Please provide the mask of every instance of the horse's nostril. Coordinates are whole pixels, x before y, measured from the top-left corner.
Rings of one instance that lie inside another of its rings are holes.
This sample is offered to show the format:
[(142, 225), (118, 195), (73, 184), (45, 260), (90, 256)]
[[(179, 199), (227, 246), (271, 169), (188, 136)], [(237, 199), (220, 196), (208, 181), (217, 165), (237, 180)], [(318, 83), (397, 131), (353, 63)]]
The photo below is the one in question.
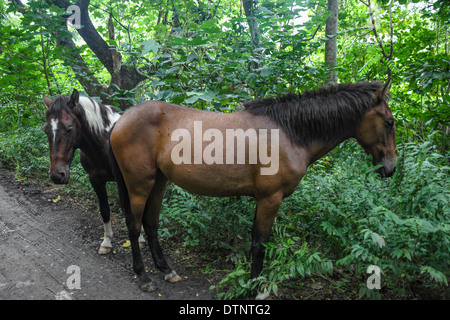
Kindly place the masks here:
[(54, 183), (59, 184), (65, 184), (68, 182), (69, 176), (69, 172), (65, 170), (58, 170), (51, 173), (50, 174), (50, 178)]

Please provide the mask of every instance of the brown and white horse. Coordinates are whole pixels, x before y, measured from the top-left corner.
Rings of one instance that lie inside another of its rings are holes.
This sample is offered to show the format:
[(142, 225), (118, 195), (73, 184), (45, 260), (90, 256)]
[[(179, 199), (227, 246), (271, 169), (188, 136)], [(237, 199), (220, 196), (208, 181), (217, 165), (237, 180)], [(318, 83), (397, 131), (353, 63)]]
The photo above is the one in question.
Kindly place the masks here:
[[(106, 254), (110, 252), (112, 247), (111, 240), (113, 235), (110, 218), (110, 210), (106, 188), (106, 182), (115, 180), (110, 167), (109, 152), (109, 136), (111, 128), (120, 117), (118, 111), (112, 106), (101, 104), (91, 98), (80, 96), (77, 90), (73, 90), (72, 96), (62, 95), (56, 97), (52, 100), (44, 96), (44, 101), (47, 106), (45, 131), (48, 137), (50, 157), (50, 179), (57, 184), (68, 184), (70, 176), (70, 167), (76, 148), (80, 149), (80, 161), (83, 167), (88, 174), (92, 186), (98, 198), (101, 216), (104, 223), (104, 239), (99, 249), (99, 254)], [(140, 242), (146, 241), (142, 236)]]
[(158, 101), (147, 101), (127, 110), (114, 126), (110, 138), (114, 173), (118, 184), (122, 207), (125, 213), (133, 255), (133, 268), (140, 280), (141, 290), (149, 291), (155, 288), (151, 280), (146, 274), (138, 243), (138, 238), (143, 224), (156, 267), (164, 273), (167, 281), (176, 282), (181, 278), (166, 262), (157, 237), (158, 221), (165, 187), (168, 179), (188, 191), (201, 195), (218, 197), (242, 195), (255, 197), (257, 205), (252, 234), (252, 264), (251, 277), (255, 279), (262, 270), (264, 254), (263, 244), (269, 240), (271, 228), (282, 200), (293, 193), (309, 166), (346, 139), (354, 137), (367, 152), (372, 155), (374, 164), (382, 166), (378, 171), (383, 178), (393, 175), (397, 159), (394, 117), (386, 102), (387, 85), (376, 82), (362, 82), (354, 84), (346, 84), (300, 94), (291, 94), (275, 99), (265, 99), (247, 102), (243, 111), (228, 114), (203, 111), (174, 105)]

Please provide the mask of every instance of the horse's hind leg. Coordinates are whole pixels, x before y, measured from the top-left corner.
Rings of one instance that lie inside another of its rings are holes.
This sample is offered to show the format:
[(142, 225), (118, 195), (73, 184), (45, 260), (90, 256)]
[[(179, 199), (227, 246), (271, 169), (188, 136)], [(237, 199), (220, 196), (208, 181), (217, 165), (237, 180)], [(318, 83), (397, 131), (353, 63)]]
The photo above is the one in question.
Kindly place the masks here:
[(149, 247), (156, 267), (165, 274), (164, 279), (169, 282), (176, 282), (182, 279), (178, 275), (168, 264), (161, 249), (157, 234), (159, 225), (159, 216), (160, 212), (165, 188), (167, 183), (167, 179), (160, 170), (158, 170), (155, 183), (147, 201), (146, 207), (143, 219), (143, 223), (146, 234), (148, 238)]
[(140, 189), (132, 190), (128, 190), (130, 202), (130, 212), (126, 213), (126, 221), (130, 239), (133, 259), (133, 270), (139, 278), (140, 286), (140, 290), (147, 292), (154, 291), (156, 287), (146, 273), (144, 264), (142, 260), (141, 252), (139, 242), (139, 237), (141, 233), (143, 216), (148, 197), (154, 185), (154, 179), (142, 180), (138, 184)]

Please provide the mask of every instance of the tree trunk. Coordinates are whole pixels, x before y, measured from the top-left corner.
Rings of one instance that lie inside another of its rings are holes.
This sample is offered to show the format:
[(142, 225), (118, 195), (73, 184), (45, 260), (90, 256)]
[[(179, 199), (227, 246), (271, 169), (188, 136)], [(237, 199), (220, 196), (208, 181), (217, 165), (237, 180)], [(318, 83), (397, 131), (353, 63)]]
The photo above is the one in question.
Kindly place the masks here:
[[(105, 94), (107, 88), (102, 86), (92, 73), (80, 54), (78, 49), (72, 38), (71, 34), (66, 30), (62, 33), (57, 33), (54, 35), (57, 40), (56, 42), (59, 47), (60, 45), (62, 49), (62, 58), (68, 62), (77, 79), (84, 89), (86, 93), (90, 96), (95, 97), (100, 97), (104, 101), (111, 103), (110, 101), (107, 101), (107, 97)], [(65, 19), (63, 23), (66, 29), (67, 27)]]
[[(111, 83), (122, 89), (130, 90), (136, 87), (138, 83), (147, 78), (144, 75), (138, 72), (134, 66), (128, 66), (122, 65), (121, 54), (116, 50), (110, 47), (97, 31), (90, 19), (89, 10), (90, 0), (77, 0), (76, 5), (80, 7), (81, 21), (82, 28), (77, 29), (77, 31), (99, 60), (111, 75)], [(66, 53), (72, 56), (71, 66), (80, 83), (88, 94), (98, 96), (106, 103), (112, 103), (106, 94), (111, 94), (116, 90), (112, 87), (106, 88), (100, 85), (97, 79), (89, 72), (86, 64), (80, 55), (74, 50), (76, 46), (69, 35), (59, 43), (67, 48)], [(67, 9), (71, 4), (68, 0), (46, 0), (49, 4), (53, 4), (63, 9)], [(129, 102), (121, 99), (119, 107), (124, 109), (131, 105)]]
[(327, 84), (337, 84), (337, 73), (334, 69), (337, 65), (337, 38), (338, 12), (339, 0), (328, 0), (328, 9), (331, 13), (326, 22), (326, 29), (325, 33), (326, 37), (330, 38), (325, 44), (325, 63), (329, 66), (331, 74), (327, 80)]
[(258, 26), (255, 15), (254, 14), (254, 0), (242, 0), (243, 5), (245, 13), (249, 27), (251, 37), (253, 48), (259, 48), (261, 43), (261, 41), (260, 34), (258, 30)]
[[(255, 15), (255, 0), (242, 0), (244, 10), (249, 27), (253, 50), (254, 49), (260, 48), (261, 44), (261, 37), (258, 28), (258, 24)], [(262, 62), (252, 61), (250, 64), (250, 68), (254, 71), (262, 67)], [(255, 98), (261, 98), (265, 95), (259, 90), (253, 90)], [(258, 53), (254, 55), (259, 55), (259, 53)], [(257, 60), (260, 60), (257, 56)]]

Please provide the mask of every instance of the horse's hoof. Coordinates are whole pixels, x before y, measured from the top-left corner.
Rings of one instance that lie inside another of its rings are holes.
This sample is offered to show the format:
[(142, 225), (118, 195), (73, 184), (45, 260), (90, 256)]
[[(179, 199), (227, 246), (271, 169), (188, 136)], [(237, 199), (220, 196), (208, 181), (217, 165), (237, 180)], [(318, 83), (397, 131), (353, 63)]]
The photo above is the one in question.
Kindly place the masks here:
[(164, 280), (170, 283), (175, 283), (181, 280), (181, 277), (175, 272), (177, 271), (173, 271), (170, 273), (165, 275)]
[(101, 246), (100, 247), (98, 251), (99, 254), (101, 255), (105, 255), (110, 253), (112, 249), (111, 247)]
[(150, 281), (145, 283), (144, 283), (139, 286), (142, 291), (145, 292), (151, 292), (156, 290), (156, 287), (152, 281)]

